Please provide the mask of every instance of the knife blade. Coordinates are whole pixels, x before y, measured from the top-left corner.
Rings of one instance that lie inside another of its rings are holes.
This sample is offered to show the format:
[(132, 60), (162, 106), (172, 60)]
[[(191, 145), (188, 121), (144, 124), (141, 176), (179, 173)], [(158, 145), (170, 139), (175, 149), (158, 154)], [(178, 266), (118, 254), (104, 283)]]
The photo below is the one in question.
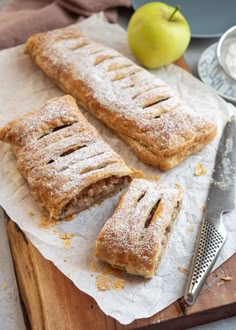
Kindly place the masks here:
[(223, 132), (221, 138), (216, 156), (215, 162), (215, 166), (213, 172), (207, 200), (206, 217), (210, 217), (216, 212), (229, 211), (235, 208), (235, 188), (236, 166), (236, 136), (235, 121), (235, 117), (231, 117), (231, 121), (227, 122)]
[(227, 211), (233, 210), (235, 206), (236, 162), (236, 127), (235, 118), (234, 116), (226, 123), (221, 137), (216, 155), (214, 169), (213, 171), (207, 198), (205, 212), (203, 217), (195, 251), (185, 292), (184, 299), (189, 306), (193, 305), (197, 298), (203, 286), (206, 279), (210, 273), (223, 246), (227, 237), (227, 233), (222, 220), (222, 214)]

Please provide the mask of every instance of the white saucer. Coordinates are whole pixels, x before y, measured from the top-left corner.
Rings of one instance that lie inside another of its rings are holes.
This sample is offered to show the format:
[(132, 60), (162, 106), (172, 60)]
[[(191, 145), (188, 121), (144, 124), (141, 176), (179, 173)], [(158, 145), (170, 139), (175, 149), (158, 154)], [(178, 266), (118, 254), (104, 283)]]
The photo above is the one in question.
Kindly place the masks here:
[(203, 82), (214, 89), (219, 95), (228, 100), (232, 102), (236, 102), (236, 81), (227, 75), (223, 70), (219, 64), (216, 56), (217, 42), (206, 49), (201, 56), (198, 65), (198, 72), (200, 77)]

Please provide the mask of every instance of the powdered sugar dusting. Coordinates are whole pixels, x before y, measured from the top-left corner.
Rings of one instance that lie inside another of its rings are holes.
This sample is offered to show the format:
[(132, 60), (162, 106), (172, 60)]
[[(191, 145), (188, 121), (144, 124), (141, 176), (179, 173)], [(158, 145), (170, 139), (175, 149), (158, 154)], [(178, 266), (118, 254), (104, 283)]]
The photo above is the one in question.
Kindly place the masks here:
[[(131, 323), (134, 319), (147, 318), (161, 310), (183, 295), (183, 291), (186, 275), (178, 271), (178, 267), (188, 268), (191, 258), (192, 248), (199, 226), (202, 213), (201, 207), (205, 203), (210, 174), (212, 169), (219, 136), (203, 151), (194, 155), (171, 171), (160, 174), (159, 170), (145, 165), (135, 157), (130, 149), (113, 133), (88, 115), (88, 117), (102, 133), (109, 143), (124, 156), (128, 163), (137, 168), (144, 171), (145, 176), (154, 181), (154, 176), (160, 175), (161, 182), (170, 182), (174, 187), (177, 182), (186, 192), (185, 203), (177, 224), (174, 227), (173, 234), (165, 255), (158, 270), (158, 274), (150, 281), (143, 280), (136, 276), (124, 275), (125, 282), (124, 289), (119, 292), (111, 291), (101, 292), (97, 290), (95, 282), (96, 274), (90, 267), (96, 238), (104, 223), (112, 214), (119, 201), (119, 195), (106, 201), (97, 207), (93, 207), (77, 216), (74, 221), (58, 223), (55, 228), (44, 229), (37, 226), (39, 219), (38, 209), (29, 194), (28, 188), (16, 171), (14, 158), (7, 145), (1, 145), (1, 204), (12, 219), (16, 221), (44, 257), (51, 260), (77, 287), (94, 298), (102, 310), (124, 324)], [(1, 64), (0, 69), (4, 82), (5, 88), (1, 90), (0, 101), (2, 105), (2, 124), (29, 109), (61, 93), (30, 61), (22, 52), (22, 47), (8, 50), (0, 56)], [(171, 65), (153, 73), (166, 79), (184, 98), (203, 114), (212, 118), (219, 124), (219, 134), (228, 117), (235, 112), (233, 106), (218, 97), (199, 81), (190, 76), (176, 66)], [(79, 27), (92, 36), (97, 40), (101, 40), (124, 53), (129, 53), (126, 41), (126, 33), (116, 25), (106, 23), (95, 16), (84, 21)], [(231, 212), (224, 215), (224, 220), (228, 233), (228, 238), (217, 263), (216, 268), (234, 253), (236, 248), (235, 233), (235, 212)], [(70, 251), (63, 249), (63, 241), (56, 235), (51, 233), (56, 227), (60, 233), (75, 233)], [(207, 172), (206, 176), (193, 177), (194, 165), (203, 162)], [(189, 220), (194, 231), (188, 233), (187, 229), (190, 225)], [(33, 211), (35, 216), (28, 216), (28, 211)], [(12, 89), (18, 92), (12, 98)]]
[(166, 244), (165, 237), (165, 231), (168, 226), (176, 217), (178, 208), (182, 200), (182, 194), (179, 190), (165, 187), (153, 182), (147, 181), (143, 179), (136, 179), (131, 184), (128, 191), (123, 197), (114, 214), (106, 223), (99, 235), (97, 241), (95, 255), (103, 260), (115, 265), (126, 268), (127, 271), (131, 270), (148, 277), (153, 276), (155, 269), (157, 260), (156, 256), (160, 253), (162, 246)]
[[(18, 158), (17, 165), (19, 170), (27, 180), (31, 190), (36, 196), (38, 200), (46, 206), (49, 211), (52, 210), (59, 212), (68, 201), (76, 196), (85, 188), (101, 180), (114, 176), (121, 177), (130, 175), (131, 171), (125, 164), (119, 155), (113, 151), (109, 145), (102, 139), (94, 127), (91, 126), (79, 110), (73, 98), (69, 96), (64, 96), (52, 100), (46, 103), (39, 111), (35, 111), (27, 114), (18, 120), (7, 125), (8, 129), (11, 133), (11, 143), (21, 146), (17, 154)], [(64, 123), (71, 125), (64, 127)]]
[[(46, 41), (42, 47), (37, 49), (37, 64), (48, 74), (80, 101), (95, 115), (113, 129), (122, 132), (123, 136), (129, 136), (139, 141), (141, 136), (143, 146), (148, 144), (150, 149), (154, 154), (162, 150), (175, 150), (176, 154), (184, 145), (189, 147), (201, 139), (203, 135), (215, 130), (215, 126), (201, 115), (189, 109), (176, 97), (174, 93), (165, 83), (131, 61), (115, 50), (99, 44), (80, 33), (78, 24), (61, 30), (61, 35), (59, 30), (48, 32), (44, 37)], [(78, 87), (68, 87), (68, 76), (72, 79), (71, 84), (75, 86), (81, 82), (88, 88), (85, 96)], [(60, 69), (60, 74), (55, 77), (53, 72), (49, 73), (45, 66), (49, 66), (51, 62)], [(91, 104), (92, 99), (103, 106), (103, 113), (98, 112)], [(132, 130), (124, 131), (124, 122), (131, 124), (135, 121), (135, 126)], [(115, 113), (117, 119), (115, 123), (111, 119)], [(40, 61), (40, 56), (49, 60)], [(176, 112), (173, 116), (169, 116), (169, 112)], [(78, 43), (83, 46), (75, 47)], [(166, 138), (160, 138), (163, 134)], [(172, 123), (168, 124), (171, 119)]]
[(71, 124), (77, 121), (77, 112), (68, 112), (68, 100), (71, 98), (65, 97), (64, 99), (60, 98), (56, 98), (49, 101), (44, 106), (39, 109), (35, 111), (30, 112), (24, 116), (11, 122), (2, 129), (1, 128), (0, 134), (1, 138), (6, 142), (8, 142), (20, 147), (24, 146), (27, 142), (40, 137), (46, 130), (50, 131), (53, 127), (66, 124)]
[(232, 170), (232, 166), (234, 166), (232, 163), (232, 159), (231, 155), (229, 158), (229, 154), (232, 153), (233, 143), (232, 137), (226, 139), (225, 144), (226, 145), (222, 146), (224, 148), (223, 153), (222, 163), (217, 165), (220, 166), (220, 172), (219, 176), (217, 180), (213, 180), (215, 186), (216, 186), (222, 190), (227, 190), (231, 187), (232, 183), (232, 175), (233, 171)]

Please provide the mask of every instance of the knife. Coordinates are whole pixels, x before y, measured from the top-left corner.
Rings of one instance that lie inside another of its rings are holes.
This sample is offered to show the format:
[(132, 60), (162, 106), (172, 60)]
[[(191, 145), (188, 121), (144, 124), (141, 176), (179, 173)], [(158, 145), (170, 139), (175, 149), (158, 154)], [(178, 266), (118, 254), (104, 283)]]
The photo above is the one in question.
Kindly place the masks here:
[(215, 160), (215, 164), (208, 193), (205, 212), (203, 217), (191, 268), (184, 297), (185, 302), (189, 305), (193, 305), (201, 290), (206, 279), (211, 271), (220, 252), (227, 238), (227, 233), (222, 220), (222, 213), (235, 209), (235, 191), (236, 169), (236, 128), (235, 117), (233, 116), (226, 124), (221, 137)]

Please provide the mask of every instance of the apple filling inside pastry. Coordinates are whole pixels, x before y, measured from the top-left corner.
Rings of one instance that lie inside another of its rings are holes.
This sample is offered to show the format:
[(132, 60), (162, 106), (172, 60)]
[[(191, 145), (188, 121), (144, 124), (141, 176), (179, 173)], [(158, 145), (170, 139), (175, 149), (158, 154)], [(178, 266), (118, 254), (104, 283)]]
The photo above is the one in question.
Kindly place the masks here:
[(105, 224), (96, 241), (95, 253), (95, 257), (112, 265), (113, 267), (125, 270), (129, 273), (149, 278), (153, 277), (166, 249), (171, 232), (180, 210), (182, 199), (182, 192), (176, 189), (159, 186), (157, 183), (144, 180), (145, 179), (136, 179), (130, 185), (128, 190), (123, 196), (113, 215)]
[(122, 177), (111, 176), (111, 177), (101, 180), (97, 182), (82, 190), (81, 193), (76, 196), (67, 203), (63, 208), (61, 212), (63, 218), (68, 219), (75, 214), (96, 204), (111, 196), (112, 196), (128, 186), (128, 184), (131, 180), (130, 176)]

